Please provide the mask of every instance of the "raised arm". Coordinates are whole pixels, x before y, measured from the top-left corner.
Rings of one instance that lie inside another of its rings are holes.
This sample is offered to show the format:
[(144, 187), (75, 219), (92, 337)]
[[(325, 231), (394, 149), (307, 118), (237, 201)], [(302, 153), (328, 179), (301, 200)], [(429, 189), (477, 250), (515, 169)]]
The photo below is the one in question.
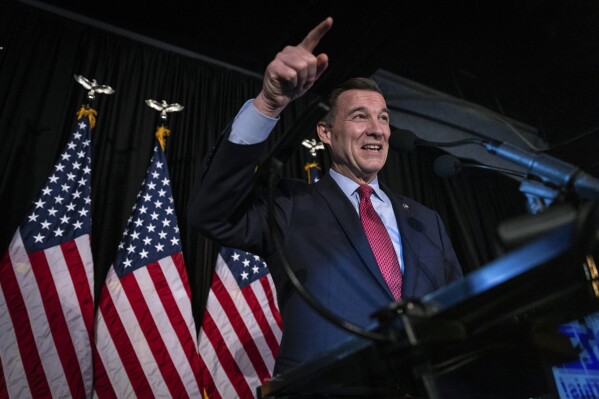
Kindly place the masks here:
[[(227, 245), (243, 248), (244, 243), (253, 246), (259, 245), (260, 231), (253, 231), (265, 223), (260, 223), (261, 213), (256, 211), (251, 218), (239, 210), (248, 209), (248, 201), (253, 189), (255, 167), (266, 146), (264, 141), (249, 145), (243, 144), (235, 144), (227, 139), (231, 131), (225, 131), (201, 167), (197, 183), (190, 199), (188, 210), (188, 220), (191, 225), (196, 227), (204, 234)], [(287, 46), (270, 62), (265, 71), (262, 89), (252, 104), (258, 112), (269, 117), (277, 117), (291, 101), (305, 94), (328, 67), (328, 56), (324, 54), (313, 55), (313, 51), (332, 25), (332, 18), (328, 17), (319, 24), (296, 46)], [(236, 125), (234, 129), (247, 132), (249, 127)]]

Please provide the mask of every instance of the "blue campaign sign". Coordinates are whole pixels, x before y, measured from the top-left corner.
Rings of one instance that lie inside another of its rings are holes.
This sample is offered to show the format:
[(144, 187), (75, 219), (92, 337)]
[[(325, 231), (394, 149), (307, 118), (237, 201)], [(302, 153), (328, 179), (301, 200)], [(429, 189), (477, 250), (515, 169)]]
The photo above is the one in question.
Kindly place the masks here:
[(584, 399), (599, 398), (599, 350), (598, 346), (599, 338), (599, 313), (595, 313), (587, 316), (583, 319), (571, 322), (560, 326), (560, 333), (570, 338), (572, 345), (580, 350), (580, 354), (577, 360), (573, 361), (557, 366), (552, 369), (559, 397), (563, 399)]

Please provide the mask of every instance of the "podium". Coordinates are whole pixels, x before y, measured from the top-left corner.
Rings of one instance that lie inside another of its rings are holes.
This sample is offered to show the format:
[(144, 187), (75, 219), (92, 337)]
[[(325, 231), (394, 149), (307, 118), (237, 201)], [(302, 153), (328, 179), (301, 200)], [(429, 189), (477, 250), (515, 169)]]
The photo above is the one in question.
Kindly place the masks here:
[(383, 343), (356, 336), (348, 339), (333, 350), (267, 381), (258, 390), (258, 397), (263, 399), (280, 398), (492, 398), (557, 398), (556, 389), (551, 372), (551, 366), (578, 358), (579, 354), (567, 338), (558, 333), (558, 326), (599, 310), (599, 274), (593, 260), (599, 215), (594, 208), (582, 213), (574, 211), (554, 228), (459, 280), (416, 301), (404, 301), (392, 304), (372, 315), (376, 321), (369, 330), (388, 337)]

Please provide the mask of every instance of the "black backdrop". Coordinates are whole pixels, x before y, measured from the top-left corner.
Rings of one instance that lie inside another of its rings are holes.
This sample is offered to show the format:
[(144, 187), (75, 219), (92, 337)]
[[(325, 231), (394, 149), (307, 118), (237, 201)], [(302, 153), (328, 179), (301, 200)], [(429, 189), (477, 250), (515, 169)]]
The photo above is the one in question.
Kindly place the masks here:
[[(215, 245), (186, 226), (186, 205), (196, 174), (197, 166), (219, 134), (245, 101), (258, 93), (261, 83), (259, 77), (232, 67), (164, 50), (23, 5), (9, 1), (0, 5), (0, 171), (0, 251), (5, 252), (11, 238), (46, 179), (55, 160), (69, 136), (76, 112), (86, 98), (86, 90), (74, 81), (73, 74), (79, 74), (115, 88), (115, 95), (97, 95), (98, 122), (93, 132), (92, 187), (92, 249), (94, 257), (96, 296), (115, 254), (118, 243), (150, 160), (158, 114), (143, 103), (148, 98), (177, 102), (185, 106), (184, 111), (169, 115), (169, 126), (172, 131), (166, 151), (185, 258), (191, 284), (194, 315), (199, 326), (216, 256)], [(432, 164), (441, 151), (430, 149), (402, 155), (392, 154), (380, 177), (395, 191), (414, 198), (439, 212), (445, 223), (465, 273), (480, 267), (502, 253), (495, 234), (498, 224), (508, 218), (525, 212), (523, 196), (518, 192), (518, 183), (507, 177), (477, 170), (467, 170), (445, 181), (434, 174)], [(284, 112), (271, 141), (271, 148), (300, 117), (308, 104), (320, 97), (316, 92), (296, 101)], [(285, 164), (284, 175), (301, 178), (308, 155), (300, 148)], [(325, 169), (329, 162), (324, 154), (318, 159)]]

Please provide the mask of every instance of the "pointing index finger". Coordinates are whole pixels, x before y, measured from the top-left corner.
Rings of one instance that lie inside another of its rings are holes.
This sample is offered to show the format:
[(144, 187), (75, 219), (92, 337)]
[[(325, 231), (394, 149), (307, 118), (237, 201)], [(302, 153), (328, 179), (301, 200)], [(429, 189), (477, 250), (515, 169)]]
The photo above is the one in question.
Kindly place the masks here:
[(333, 21), (332, 17), (328, 17), (324, 20), (307, 34), (307, 35), (299, 45), (300, 46), (311, 52), (314, 50), (324, 36), (330, 29), (332, 27)]

